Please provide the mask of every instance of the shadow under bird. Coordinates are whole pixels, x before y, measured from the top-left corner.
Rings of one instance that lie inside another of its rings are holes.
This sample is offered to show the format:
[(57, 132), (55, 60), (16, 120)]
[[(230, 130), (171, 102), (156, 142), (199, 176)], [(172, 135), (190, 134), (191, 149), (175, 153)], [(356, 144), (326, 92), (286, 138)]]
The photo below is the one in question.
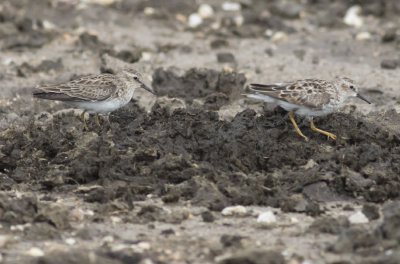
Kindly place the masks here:
[(65, 102), (73, 106), (84, 110), (80, 116), (85, 130), (89, 131), (85, 120), (85, 112), (96, 114), (95, 119), (97, 125), (100, 125), (98, 117), (98, 114), (104, 114), (118, 109), (129, 103), (134, 93), (137, 88), (142, 88), (154, 94), (154, 90), (146, 85), (142, 82), (142, 77), (135, 69), (124, 69), (115, 74), (109, 74), (107, 73), (82, 77), (62, 84), (54, 85), (45, 85), (36, 87), (33, 96), (41, 99), (56, 100)]
[(357, 97), (370, 104), (370, 102), (358, 93), (358, 87), (354, 81), (345, 77), (339, 77), (330, 82), (322, 80), (312, 79), (299, 80), (294, 82), (280, 83), (267, 85), (263, 84), (250, 84), (250, 90), (255, 93), (249, 94), (245, 94), (247, 97), (277, 104), (289, 112), (289, 117), (297, 132), (301, 136), (308, 142), (308, 138), (301, 132), (294, 119), (294, 113), (301, 116), (305, 116), (310, 122), (311, 129), (316, 132), (323, 134), (336, 141), (336, 135), (326, 131), (319, 129), (314, 125), (313, 116), (323, 116), (331, 113), (340, 108), (349, 97)]

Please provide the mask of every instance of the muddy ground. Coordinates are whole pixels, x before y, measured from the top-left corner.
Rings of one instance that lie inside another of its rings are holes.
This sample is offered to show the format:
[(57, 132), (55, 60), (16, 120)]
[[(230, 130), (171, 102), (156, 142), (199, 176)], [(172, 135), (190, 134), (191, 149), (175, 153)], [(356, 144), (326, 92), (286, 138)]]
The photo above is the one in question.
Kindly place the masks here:
[[(400, 263), (400, 30), (400, 4), (397, 0), (381, 1), (261, 1), (253, 0), (239, 1), (228, 10), (225, 1), (143, 0), (100, 1), (46, 0), (2, 0), (0, 5), (0, 260), (4, 263), (291, 263)], [(315, 120), (318, 127), (339, 135), (336, 143), (311, 131), (306, 121), (296, 118), (304, 134), (311, 139), (307, 142), (297, 135), (281, 108), (243, 98), (248, 82), (279, 82), (307, 78), (333, 79), (336, 75), (354, 78), (360, 85), (362, 94), (373, 102), (370, 106), (359, 100), (352, 100), (338, 112)], [(36, 84), (63, 82), (83, 75), (114, 71), (127, 66), (140, 70), (159, 96), (154, 96), (144, 91), (137, 91), (131, 103), (101, 119), (101, 128), (90, 117), (88, 124), (90, 131), (85, 132), (78, 116), (81, 112), (59, 102), (39, 101), (30, 95)], [(209, 4), (214, 11), (197, 26), (190, 28), (188, 19), (202, 4)], [(361, 5), (361, 24), (357, 27), (343, 23), (347, 10), (357, 4)]]

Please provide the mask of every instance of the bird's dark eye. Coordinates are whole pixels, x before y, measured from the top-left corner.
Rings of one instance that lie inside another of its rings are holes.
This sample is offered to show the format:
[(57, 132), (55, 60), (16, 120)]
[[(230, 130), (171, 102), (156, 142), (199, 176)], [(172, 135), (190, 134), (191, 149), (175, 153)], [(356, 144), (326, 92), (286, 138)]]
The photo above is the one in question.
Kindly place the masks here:
[(136, 76), (132, 77), (135, 79), (133, 80), (138, 80), (138, 77)]
[(352, 85), (351, 84), (350, 89), (354, 90), (354, 86)]

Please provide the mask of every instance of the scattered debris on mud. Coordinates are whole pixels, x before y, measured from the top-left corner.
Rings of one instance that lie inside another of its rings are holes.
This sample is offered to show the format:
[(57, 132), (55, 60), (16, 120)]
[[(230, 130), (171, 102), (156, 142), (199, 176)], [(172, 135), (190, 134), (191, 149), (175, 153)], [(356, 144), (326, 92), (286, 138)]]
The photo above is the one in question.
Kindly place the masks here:
[[(0, 72), (0, 188), (0, 259), (5, 263), (328, 263), (395, 263), (400, 256), (399, 234), (400, 204), (400, 122), (398, 65), (400, 4), (395, 1), (308, 1), (304, 3), (272, 1), (175, 1), (75, 1), (41, 0), (36, 2), (7, 0), (0, 3), (0, 62), (4, 70)], [(243, 98), (248, 81), (277, 82), (316, 76), (327, 79), (346, 74), (355, 76), (373, 106), (354, 101), (337, 113), (314, 119), (317, 126), (339, 136), (336, 142), (311, 131), (307, 121), (296, 119), (309, 143), (298, 136), (281, 108)], [(106, 60), (138, 68), (156, 91), (158, 96), (138, 92), (130, 104), (101, 119), (101, 127), (88, 118), (89, 131), (84, 131), (78, 112), (61, 103), (35, 100), (31, 97), (32, 86), (43, 83), (54, 83), (93, 73), (114, 71)]]

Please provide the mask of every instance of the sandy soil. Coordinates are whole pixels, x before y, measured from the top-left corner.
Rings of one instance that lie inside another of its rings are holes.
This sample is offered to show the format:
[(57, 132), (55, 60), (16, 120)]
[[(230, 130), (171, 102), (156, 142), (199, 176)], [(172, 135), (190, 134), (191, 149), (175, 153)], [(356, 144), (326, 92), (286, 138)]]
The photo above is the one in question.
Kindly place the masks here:
[[(96, 1), (62, 0), (3, 0), (0, 5), (0, 260), (4, 263), (261, 263), (399, 263), (400, 259), (400, 77), (400, 4), (397, 0), (381, 1), (264, 1), (250, 0), (237, 2), (239, 10), (224, 10), (224, 1), (145, 0)], [(309, 143), (298, 136), (281, 108), (243, 98), (248, 82), (279, 82), (307, 78), (332, 79), (336, 76), (348, 76), (360, 84), (362, 94), (374, 103), (370, 105), (355, 99), (334, 114), (316, 119), (318, 127), (339, 135), (335, 143), (310, 130), (306, 121), (296, 118)], [(42, 101), (32, 98), (32, 89), (36, 84), (64, 82), (82, 75), (116, 71), (126, 65), (140, 70), (158, 95), (137, 90), (131, 103), (102, 119), (100, 128), (89, 118), (89, 132), (84, 131), (76, 110), (60, 102)], [(189, 16), (197, 12), (201, 4), (209, 4), (214, 12), (196, 27), (189, 27)], [(362, 24), (357, 27), (343, 23), (347, 10), (360, 3)]]

